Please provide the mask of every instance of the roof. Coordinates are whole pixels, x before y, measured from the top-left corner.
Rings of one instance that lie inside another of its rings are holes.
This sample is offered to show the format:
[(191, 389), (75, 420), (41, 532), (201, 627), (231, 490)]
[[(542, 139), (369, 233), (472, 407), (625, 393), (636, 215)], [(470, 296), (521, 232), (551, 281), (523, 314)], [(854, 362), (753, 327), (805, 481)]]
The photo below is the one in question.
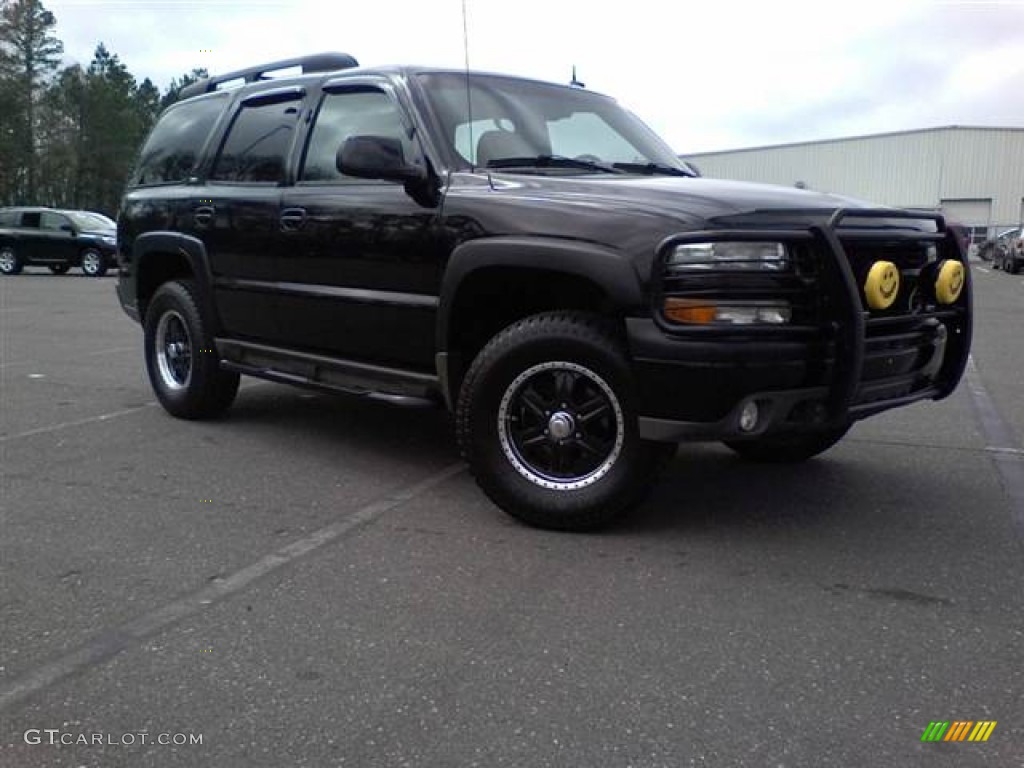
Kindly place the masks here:
[(916, 134), (923, 134), (947, 131), (1014, 131), (1024, 133), (1024, 126), (972, 126), (950, 125), (918, 129), (912, 129), (880, 133), (795, 142), (718, 150), (696, 153), (687, 153), (681, 157), (692, 158), (731, 153), (747, 152), (794, 147), (807, 146), (873, 139)]
[[(572, 89), (577, 89), (572, 84), (547, 81), (513, 74), (453, 68), (407, 65), (386, 65), (362, 66), (351, 55), (340, 53), (322, 53), (309, 56), (257, 65), (246, 69), (208, 77), (181, 89), (178, 94), (179, 99), (176, 103), (211, 93), (232, 91), (243, 88), (250, 92), (261, 88), (311, 83), (334, 77), (385, 76), (409, 76), (415, 74), (469, 75), (475, 77), (504, 78)], [(267, 74), (275, 71), (292, 70), (299, 67), (303, 72), (274, 77)], [(610, 98), (596, 91), (586, 90), (590, 93)]]

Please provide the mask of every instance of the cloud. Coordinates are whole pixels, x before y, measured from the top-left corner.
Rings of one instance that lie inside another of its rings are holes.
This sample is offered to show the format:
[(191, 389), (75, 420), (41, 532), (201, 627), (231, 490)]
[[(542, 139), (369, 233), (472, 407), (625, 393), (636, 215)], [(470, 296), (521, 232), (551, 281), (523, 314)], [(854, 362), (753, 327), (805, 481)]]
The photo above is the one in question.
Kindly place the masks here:
[[(951, 124), (1023, 124), (1024, 4), (863, 0), (855, 5), (830, 0), (757, 2), (726, 0), (676, 3), (648, 0), (611, 4), (557, 0), (467, 0), (470, 62), (473, 67), (567, 83), (574, 64), (587, 87), (613, 95), (644, 119), (678, 150), (694, 152)], [(141, 79), (148, 76), (163, 89), (173, 77), (200, 65), (221, 72), (275, 59), (328, 50), (346, 50), (366, 65), (413, 63), (461, 68), (464, 62), (462, 0), (378, 0), (371, 4), (302, 0), (51, 0), (67, 55), (86, 65), (100, 39)]]

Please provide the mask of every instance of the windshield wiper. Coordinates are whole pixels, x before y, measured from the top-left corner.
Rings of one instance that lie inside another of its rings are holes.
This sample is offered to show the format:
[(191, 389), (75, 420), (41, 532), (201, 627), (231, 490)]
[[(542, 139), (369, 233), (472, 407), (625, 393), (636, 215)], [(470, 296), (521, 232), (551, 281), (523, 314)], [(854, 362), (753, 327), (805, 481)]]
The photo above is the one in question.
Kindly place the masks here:
[(621, 164), (611, 165), (599, 162), (558, 155), (539, 155), (531, 157), (520, 157), (498, 158), (488, 161), (486, 167), (499, 169), (520, 167), (553, 168), (577, 168), (608, 173), (621, 174), (627, 172), (617, 166)]
[(617, 162), (613, 164), (615, 168), (625, 172), (642, 173), (650, 175), (663, 175), (687, 177), (691, 177), (696, 178), (695, 174), (680, 168), (658, 163), (633, 163)]

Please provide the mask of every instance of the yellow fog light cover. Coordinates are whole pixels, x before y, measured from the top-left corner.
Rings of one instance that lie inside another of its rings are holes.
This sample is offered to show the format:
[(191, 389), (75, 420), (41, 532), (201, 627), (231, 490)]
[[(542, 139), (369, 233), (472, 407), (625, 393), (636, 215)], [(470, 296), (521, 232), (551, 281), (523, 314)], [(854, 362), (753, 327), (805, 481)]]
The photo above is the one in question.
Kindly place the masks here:
[(965, 276), (963, 265), (958, 261), (947, 259), (941, 263), (935, 283), (935, 296), (939, 303), (946, 304), (953, 304), (959, 297), (963, 288)]
[(664, 306), (664, 312), (666, 317), (674, 322), (692, 324), (709, 324), (715, 321), (717, 313), (716, 305), (704, 301), (676, 298), (666, 298)]
[(894, 302), (898, 294), (900, 285), (900, 274), (896, 265), (889, 261), (878, 261), (873, 264), (868, 273), (864, 286), (865, 296), (870, 309), (883, 310), (889, 308)]

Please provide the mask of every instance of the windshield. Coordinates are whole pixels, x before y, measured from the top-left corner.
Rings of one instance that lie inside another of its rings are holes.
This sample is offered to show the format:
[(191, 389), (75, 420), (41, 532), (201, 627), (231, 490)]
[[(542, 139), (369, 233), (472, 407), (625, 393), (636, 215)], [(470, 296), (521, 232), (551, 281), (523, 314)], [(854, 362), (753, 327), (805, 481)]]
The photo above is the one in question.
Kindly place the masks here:
[(581, 173), (605, 171), (599, 165), (661, 166), (685, 172), (685, 168), (669, 147), (638, 119), (610, 98), (580, 89), (506, 77), (473, 74), (469, 76), (470, 110), (467, 106), (467, 76), (462, 73), (425, 73), (418, 77), (439, 120), (450, 147), (466, 165), (510, 167), (509, 159), (564, 158), (583, 161), (593, 165), (544, 162), (532, 171)]
[(81, 211), (67, 211), (66, 214), (73, 222), (78, 229), (85, 230), (106, 230), (113, 229), (117, 226), (113, 221), (102, 215), (94, 213)]

